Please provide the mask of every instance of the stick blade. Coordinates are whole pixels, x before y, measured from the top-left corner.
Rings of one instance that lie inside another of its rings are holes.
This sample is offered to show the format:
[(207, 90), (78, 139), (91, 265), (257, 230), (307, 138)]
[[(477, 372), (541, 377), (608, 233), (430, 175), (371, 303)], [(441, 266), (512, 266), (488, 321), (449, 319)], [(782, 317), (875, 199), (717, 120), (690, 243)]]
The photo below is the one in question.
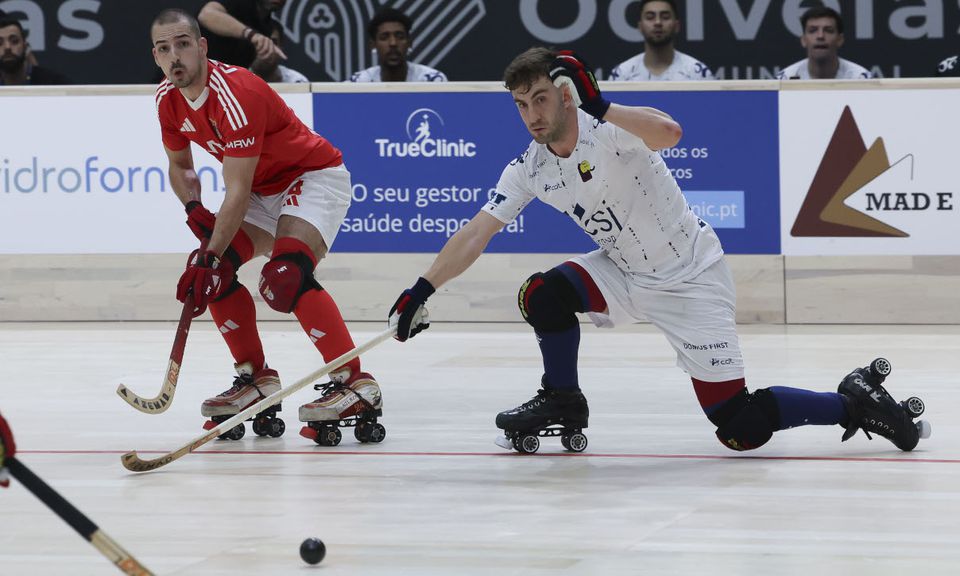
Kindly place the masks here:
[(161, 390), (155, 398), (145, 398), (138, 395), (121, 383), (118, 387), (116, 392), (128, 404), (139, 411), (148, 414), (159, 414), (167, 410), (171, 404), (176, 390), (180, 367), (177, 362), (171, 359), (168, 365)]
[(131, 451), (121, 456), (122, 465), (128, 470), (134, 472), (145, 472), (154, 470), (163, 466), (169, 463), (175, 459), (174, 454), (167, 454), (158, 458), (145, 460), (140, 458), (136, 451)]

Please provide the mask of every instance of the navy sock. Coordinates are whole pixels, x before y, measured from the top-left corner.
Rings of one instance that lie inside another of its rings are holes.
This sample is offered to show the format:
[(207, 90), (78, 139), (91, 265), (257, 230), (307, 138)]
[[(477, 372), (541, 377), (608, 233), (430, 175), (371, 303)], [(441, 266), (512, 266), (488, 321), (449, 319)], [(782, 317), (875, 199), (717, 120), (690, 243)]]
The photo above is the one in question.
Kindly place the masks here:
[(573, 391), (579, 389), (577, 370), (578, 353), (580, 337), (580, 328), (578, 324), (571, 328), (560, 332), (536, 332), (537, 339), (541, 350), (546, 380), (552, 390)]
[(809, 425), (829, 425), (838, 424), (847, 420), (847, 413), (839, 393), (825, 392), (817, 392), (801, 389), (777, 386), (768, 388), (778, 404), (780, 416), (780, 430), (798, 426)]

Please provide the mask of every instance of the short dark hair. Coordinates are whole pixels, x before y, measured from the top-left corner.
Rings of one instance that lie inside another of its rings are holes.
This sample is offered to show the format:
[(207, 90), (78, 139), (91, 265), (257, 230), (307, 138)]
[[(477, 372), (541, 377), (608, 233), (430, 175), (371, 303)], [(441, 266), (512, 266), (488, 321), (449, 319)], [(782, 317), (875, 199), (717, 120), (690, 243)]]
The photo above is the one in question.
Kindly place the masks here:
[(22, 36), (26, 37), (25, 36), (25, 32), (21, 23), (18, 19), (7, 16), (3, 16), (5, 17), (0, 17), (0, 28), (2, 28), (10, 26), (14, 26), (18, 28)]
[(552, 64), (557, 54), (554, 50), (544, 47), (532, 47), (514, 58), (504, 71), (503, 81), (506, 88), (511, 91), (525, 87), (528, 88), (541, 77), (549, 77)]
[(409, 36), (412, 26), (412, 22), (411, 18), (399, 10), (392, 8), (383, 8), (375, 13), (368, 25), (367, 30), (368, 34), (371, 39), (375, 39), (379, 28), (382, 24), (390, 22), (400, 23), (405, 29)]
[(820, 5), (809, 9), (801, 15), (801, 23), (804, 32), (806, 29), (807, 22), (812, 19), (828, 17), (834, 20), (837, 28), (837, 32), (841, 34), (844, 32), (844, 24), (841, 15), (835, 10), (829, 7)]
[(158, 25), (162, 25), (171, 24), (179, 22), (185, 22), (191, 27), (191, 32), (195, 38), (199, 39), (201, 35), (199, 24), (196, 18), (184, 10), (173, 8), (162, 10), (152, 21), (150, 29), (152, 34), (153, 28)]
[(677, 5), (675, 0), (641, 0), (640, 5), (640, 9), (641, 15), (646, 5), (652, 2), (657, 1), (661, 1), (665, 2), (670, 5), (673, 12), (674, 16), (678, 16), (679, 14)]

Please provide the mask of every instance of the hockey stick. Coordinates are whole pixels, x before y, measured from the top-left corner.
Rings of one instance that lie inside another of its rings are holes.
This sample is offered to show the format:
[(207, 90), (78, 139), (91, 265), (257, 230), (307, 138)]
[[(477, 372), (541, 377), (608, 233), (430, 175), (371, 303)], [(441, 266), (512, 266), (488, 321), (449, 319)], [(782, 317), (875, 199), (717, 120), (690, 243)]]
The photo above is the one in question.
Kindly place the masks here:
[(229, 430), (248, 419), (251, 415), (256, 414), (276, 404), (311, 383), (390, 338), (396, 333), (396, 326), (392, 326), (369, 341), (342, 355), (293, 384), (267, 397), (226, 420), (194, 440), (167, 454), (154, 459), (142, 460), (135, 451), (128, 452), (120, 458), (125, 469), (136, 472), (144, 472), (157, 469), (195, 450), (218, 436), (225, 430)]
[(152, 576), (152, 572), (147, 569), (82, 513), (15, 457), (8, 457), (4, 462), (11, 475), (90, 543), (124, 573), (130, 576)]
[(121, 383), (117, 389), (117, 394), (132, 407), (144, 413), (151, 414), (158, 414), (164, 412), (171, 404), (175, 393), (187, 338), (193, 317), (194, 303), (192, 294), (188, 294), (185, 300), (178, 325), (162, 387), (157, 396), (153, 398), (144, 398), (136, 394)]

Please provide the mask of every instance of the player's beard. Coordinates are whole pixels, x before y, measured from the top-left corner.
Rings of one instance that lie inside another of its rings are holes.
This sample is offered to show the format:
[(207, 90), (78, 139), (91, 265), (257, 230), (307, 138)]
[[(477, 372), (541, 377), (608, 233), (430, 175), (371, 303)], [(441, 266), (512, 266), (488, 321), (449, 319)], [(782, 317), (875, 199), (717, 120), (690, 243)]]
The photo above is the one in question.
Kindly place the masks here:
[(12, 57), (5, 56), (0, 59), (0, 70), (6, 73), (16, 73), (23, 67), (25, 60), (25, 53), (18, 55), (11, 55)]
[[(186, 88), (193, 84), (193, 83), (196, 78), (197, 74), (190, 74), (189, 69), (185, 66), (182, 65), (175, 68), (171, 67), (168, 77), (169, 81), (175, 86), (180, 89)], [(182, 70), (183, 73), (177, 78), (174, 73), (178, 70)]]
[(644, 41), (647, 46), (655, 48), (659, 48), (670, 45), (674, 41), (676, 34), (674, 33), (668, 33), (659, 38), (651, 36), (652, 37), (645, 37)]
[(547, 130), (538, 135), (534, 135), (534, 140), (539, 144), (549, 144), (560, 140), (566, 130), (566, 121), (561, 108), (557, 113), (555, 120), (547, 126)]

